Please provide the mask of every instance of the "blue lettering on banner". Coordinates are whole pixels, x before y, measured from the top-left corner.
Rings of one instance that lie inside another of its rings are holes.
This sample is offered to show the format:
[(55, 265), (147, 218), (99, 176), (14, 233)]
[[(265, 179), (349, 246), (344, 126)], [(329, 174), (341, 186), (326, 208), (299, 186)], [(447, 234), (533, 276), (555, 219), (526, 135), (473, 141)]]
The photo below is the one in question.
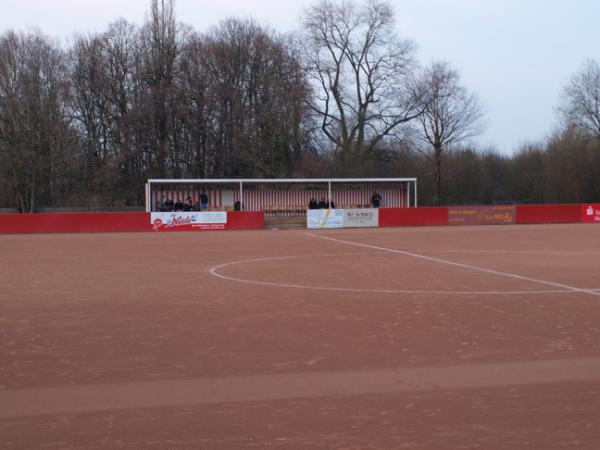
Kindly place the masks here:
[(318, 210), (307, 210), (307, 228), (311, 229), (328, 228), (343, 228), (344, 211), (340, 209), (320, 209)]

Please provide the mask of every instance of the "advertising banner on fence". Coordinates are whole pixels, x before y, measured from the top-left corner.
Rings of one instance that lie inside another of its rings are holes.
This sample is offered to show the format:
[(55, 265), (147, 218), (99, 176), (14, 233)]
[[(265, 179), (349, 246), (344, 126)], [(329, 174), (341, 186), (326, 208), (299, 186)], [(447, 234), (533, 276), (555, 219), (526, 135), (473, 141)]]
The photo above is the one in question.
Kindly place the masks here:
[(151, 212), (151, 223), (154, 231), (167, 231), (204, 230), (224, 230), (227, 222), (227, 212), (223, 211), (205, 211), (201, 212)]
[(600, 223), (600, 204), (582, 204), (582, 222), (587, 222)]
[(307, 228), (311, 229), (328, 228), (342, 228), (344, 225), (344, 210), (340, 209), (317, 209), (313, 210), (309, 209), (307, 212)]
[(485, 225), (508, 224), (515, 224), (516, 210), (513, 205), (500, 205), (498, 206), (457, 206), (448, 208), (448, 217), (450, 225)]
[(344, 209), (344, 214), (343, 225), (346, 229), (346, 227), (379, 227), (379, 209), (375, 208), (370, 208), (368, 209)]

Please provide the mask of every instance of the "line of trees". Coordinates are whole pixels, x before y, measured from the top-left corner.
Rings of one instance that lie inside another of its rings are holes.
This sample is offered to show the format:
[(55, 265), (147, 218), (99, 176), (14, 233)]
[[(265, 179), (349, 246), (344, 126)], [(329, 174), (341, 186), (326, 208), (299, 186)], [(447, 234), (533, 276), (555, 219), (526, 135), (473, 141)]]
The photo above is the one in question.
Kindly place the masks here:
[(493, 150), (477, 151), (468, 142), (482, 130), (483, 108), (476, 95), (462, 85), (459, 73), (447, 63), (437, 61), (419, 68), (414, 42), (396, 35), (393, 9), (383, 0), (366, 0), (362, 3), (321, 0), (305, 12), (299, 32), (283, 36), (251, 20), (229, 19), (201, 33), (177, 21), (173, 0), (151, 0), (149, 18), (141, 27), (119, 19), (103, 32), (74, 36), (67, 49), (40, 32), (20, 33), (8, 31), (0, 35), (0, 207), (12, 207), (24, 212), (55, 206), (121, 207), (142, 205), (146, 178), (187, 178), (325, 176), (419, 176), (421, 204), (524, 202), (574, 202), (600, 199), (600, 67), (591, 60), (567, 83), (558, 108), (563, 127), (545, 143), (526, 146), (511, 156)]

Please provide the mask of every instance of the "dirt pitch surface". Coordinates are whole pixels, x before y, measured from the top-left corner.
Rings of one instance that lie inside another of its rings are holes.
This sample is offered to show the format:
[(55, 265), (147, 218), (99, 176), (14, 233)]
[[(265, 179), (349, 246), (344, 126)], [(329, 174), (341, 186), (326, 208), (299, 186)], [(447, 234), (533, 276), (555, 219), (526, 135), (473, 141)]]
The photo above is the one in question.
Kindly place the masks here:
[(241, 448), (324, 449), (600, 449), (600, 225), (552, 225), (341, 230), (0, 236), (0, 449), (237, 449)]

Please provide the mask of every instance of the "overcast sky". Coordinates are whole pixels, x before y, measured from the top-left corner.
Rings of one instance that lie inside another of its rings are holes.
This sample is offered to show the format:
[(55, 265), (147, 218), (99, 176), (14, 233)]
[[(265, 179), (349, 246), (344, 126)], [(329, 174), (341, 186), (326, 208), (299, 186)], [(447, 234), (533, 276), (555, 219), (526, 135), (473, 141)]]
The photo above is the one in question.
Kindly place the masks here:
[[(475, 143), (484, 148), (492, 146), (503, 152), (511, 152), (524, 143), (541, 141), (551, 133), (557, 123), (554, 109), (558, 101), (562, 87), (587, 58), (600, 59), (600, 0), (388, 0), (396, 12), (397, 30), (402, 36), (413, 39), (419, 47), (419, 59), (423, 64), (433, 59), (445, 59), (461, 72), (464, 84), (479, 95), (487, 111), (486, 131)], [(66, 41), (75, 32), (103, 31), (110, 22), (122, 17), (139, 24), (144, 22), (151, 0), (0, 0), (0, 33), (9, 30), (28, 30), (35, 27), (50, 35)], [(202, 31), (226, 17), (250, 17), (279, 31), (285, 32), (294, 30), (305, 7), (312, 4), (314, 0), (176, 0), (178, 20)]]

